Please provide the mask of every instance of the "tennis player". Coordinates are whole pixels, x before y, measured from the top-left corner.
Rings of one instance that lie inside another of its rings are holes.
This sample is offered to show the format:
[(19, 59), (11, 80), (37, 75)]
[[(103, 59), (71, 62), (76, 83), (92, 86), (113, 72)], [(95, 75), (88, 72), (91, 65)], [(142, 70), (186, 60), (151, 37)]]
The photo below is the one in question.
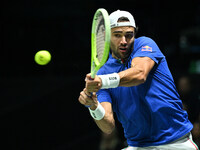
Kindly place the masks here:
[[(124, 129), (124, 134), (127, 140), (129, 146), (123, 150), (145, 150), (149, 149), (170, 150), (198, 150), (198, 148), (192, 140), (192, 136), (190, 132), (193, 127), (190, 121), (189, 122), (187, 112), (183, 110), (182, 103), (176, 89), (172, 76), (168, 67), (166, 59), (155, 42), (151, 38), (143, 37), (135, 38), (136, 30), (135, 20), (129, 12), (118, 10), (110, 14), (111, 30), (111, 41), (110, 45), (111, 51), (108, 60), (98, 72), (93, 81), (89, 73), (86, 76), (86, 88), (80, 93), (79, 102), (84, 105), (89, 105), (89, 112), (94, 119), (98, 127), (105, 133), (111, 133), (115, 127), (115, 120), (112, 113), (115, 112), (118, 119), (121, 123)], [(93, 92), (93, 96), (90, 96), (90, 92)]]

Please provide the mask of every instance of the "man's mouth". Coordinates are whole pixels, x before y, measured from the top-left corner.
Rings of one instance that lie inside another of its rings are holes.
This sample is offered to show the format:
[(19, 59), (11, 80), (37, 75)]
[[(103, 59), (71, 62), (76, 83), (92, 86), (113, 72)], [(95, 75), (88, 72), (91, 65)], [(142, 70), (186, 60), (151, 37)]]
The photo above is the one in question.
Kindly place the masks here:
[(127, 47), (121, 47), (119, 48), (120, 52), (124, 52), (123, 53), (127, 51)]

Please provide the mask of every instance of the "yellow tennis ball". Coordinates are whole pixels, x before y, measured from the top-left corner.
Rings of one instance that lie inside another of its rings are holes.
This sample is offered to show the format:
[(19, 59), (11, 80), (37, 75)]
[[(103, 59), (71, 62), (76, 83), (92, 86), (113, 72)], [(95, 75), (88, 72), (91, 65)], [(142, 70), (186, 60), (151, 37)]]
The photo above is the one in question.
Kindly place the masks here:
[(49, 63), (51, 59), (51, 54), (46, 50), (41, 50), (36, 53), (34, 58), (36, 63), (40, 65), (45, 65)]

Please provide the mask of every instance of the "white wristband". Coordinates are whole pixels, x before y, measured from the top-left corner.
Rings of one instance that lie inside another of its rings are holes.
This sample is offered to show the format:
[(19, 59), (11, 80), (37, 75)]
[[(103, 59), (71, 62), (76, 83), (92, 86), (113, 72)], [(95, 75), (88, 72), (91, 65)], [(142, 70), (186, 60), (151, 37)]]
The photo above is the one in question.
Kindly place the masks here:
[(103, 118), (105, 114), (105, 110), (99, 102), (98, 101), (98, 105), (96, 109), (95, 110), (91, 110), (89, 107), (89, 111), (91, 115), (95, 120), (99, 120), (103, 119)]
[(100, 77), (102, 81), (102, 85), (101, 89), (115, 88), (118, 87), (120, 81), (120, 77), (119, 77), (118, 73), (111, 73), (113, 74), (102, 75), (98, 75), (98, 77)]

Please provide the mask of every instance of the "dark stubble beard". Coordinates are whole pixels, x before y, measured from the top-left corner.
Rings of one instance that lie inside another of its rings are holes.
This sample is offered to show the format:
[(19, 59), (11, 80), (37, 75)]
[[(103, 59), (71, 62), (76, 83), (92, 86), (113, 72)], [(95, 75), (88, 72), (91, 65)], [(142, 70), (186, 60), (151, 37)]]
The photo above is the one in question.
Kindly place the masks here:
[(123, 58), (117, 53), (118, 52), (112, 51), (112, 53), (113, 53), (115, 57), (118, 57), (115, 59), (123, 59), (125, 61), (128, 59), (133, 50), (134, 42), (134, 40), (129, 46), (127, 50), (126, 56), (125, 54)]
[(125, 58), (121, 58), (124, 59), (126, 61), (129, 57), (133, 50), (134, 42), (134, 40), (129, 46), (127, 50), (128, 51), (124, 57)]

